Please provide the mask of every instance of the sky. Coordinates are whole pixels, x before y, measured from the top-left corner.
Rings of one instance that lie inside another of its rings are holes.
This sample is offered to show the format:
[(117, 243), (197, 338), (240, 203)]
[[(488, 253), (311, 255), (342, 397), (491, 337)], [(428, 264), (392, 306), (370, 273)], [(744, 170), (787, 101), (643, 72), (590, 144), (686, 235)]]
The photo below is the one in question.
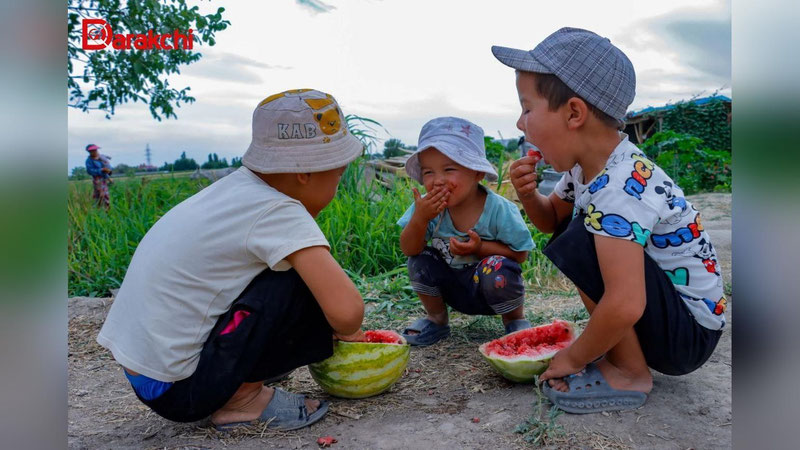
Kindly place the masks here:
[(730, 2), (717, 0), (623, 1), (574, 0), (568, 3), (521, 0), (472, 1), (426, 0), (274, 0), (265, 2), (197, 2), (201, 9), (212, 13), (219, 5), (227, 8), (222, 17), (232, 22), (228, 29), (217, 33), (214, 47), (194, 46), (204, 55), (199, 62), (181, 68), (181, 73), (168, 77), (171, 85), (179, 88), (189, 86), (196, 102), (177, 108), (178, 119), (154, 120), (143, 103), (123, 104), (109, 120), (99, 110), (87, 113), (68, 107), (68, 169), (85, 164), (85, 145), (95, 143), (117, 164), (137, 165), (145, 161), (145, 148), (149, 143), (154, 166), (173, 161), (184, 151), (200, 163), (212, 152), (229, 159), (242, 156), (250, 142), (252, 110), (264, 97), (289, 89), (314, 88), (335, 95), (345, 115), (354, 114), (380, 121), (378, 151), (383, 148), (383, 140), (393, 137), (415, 146), (421, 125), (434, 117), (448, 115), (463, 117), (481, 126), (489, 137), (515, 138), (523, 134), (514, 126), (520, 112), (513, 70), (497, 61), (489, 51), (493, 44), (529, 50), (549, 34), (564, 26), (586, 28), (608, 38), (632, 60), (637, 76), (636, 96), (630, 111), (718, 92), (731, 97), (731, 35)]

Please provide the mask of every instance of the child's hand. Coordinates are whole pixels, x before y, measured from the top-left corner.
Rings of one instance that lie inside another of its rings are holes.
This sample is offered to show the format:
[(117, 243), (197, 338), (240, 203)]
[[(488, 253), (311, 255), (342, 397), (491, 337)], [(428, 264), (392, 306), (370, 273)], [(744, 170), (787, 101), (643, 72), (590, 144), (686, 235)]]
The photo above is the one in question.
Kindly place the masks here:
[(465, 242), (461, 241), (454, 237), (450, 237), (450, 252), (452, 255), (465, 256), (479, 253), (482, 245), (482, 241), (479, 235), (473, 230), (468, 230), (469, 240)]
[(541, 158), (538, 153), (533, 152), (535, 156), (526, 156), (514, 161), (511, 165), (509, 173), (512, 184), (517, 192), (518, 195), (521, 199), (535, 194), (538, 183), (538, 176), (535, 170), (535, 165)]
[(366, 338), (364, 332), (360, 329), (353, 334), (347, 335), (343, 335), (334, 333), (334, 339), (342, 341), (351, 342), (363, 342)]
[(426, 223), (433, 219), (446, 208), (449, 196), (449, 192), (443, 187), (435, 187), (424, 197), (422, 197), (417, 189), (413, 188), (415, 207), (414, 215), (416, 215), (422, 219), (424, 219)]
[(568, 351), (570, 347), (568, 347), (556, 353), (552, 359), (547, 370), (539, 377), (539, 380), (558, 379), (577, 373), (585, 368), (586, 364), (579, 364), (572, 360)]

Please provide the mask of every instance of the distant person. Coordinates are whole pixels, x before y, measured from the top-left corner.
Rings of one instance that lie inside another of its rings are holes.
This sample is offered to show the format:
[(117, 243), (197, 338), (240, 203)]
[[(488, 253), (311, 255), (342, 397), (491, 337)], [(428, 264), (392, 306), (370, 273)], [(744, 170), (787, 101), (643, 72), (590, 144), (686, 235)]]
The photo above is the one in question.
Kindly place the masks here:
[(426, 193), (424, 197), (414, 188), (414, 202), (397, 222), (403, 229), (400, 238), (401, 249), (408, 258), (408, 269), (411, 286), (419, 297), (427, 315), (410, 324), (402, 333), (409, 344), (423, 346), (432, 344), (450, 335), (448, 306), (464, 314), (477, 315), (500, 315), (507, 334), (532, 326), (524, 316), (525, 291), (520, 267), (533, 247), (531, 235), (516, 205), (479, 183), (484, 177), (496, 182), (497, 172), (486, 158), (483, 130), (475, 124), (461, 118), (441, 117), (428, 121), (420, 132), (418, 148), (406, 162), (407, 174), (425, 187)]
[(630, 59), (607, 39), (587, 30), (562, 27), (529, 51), (494, 46), (491, 51), (502, 63), (516, 69), (516, 85), (522, 111), (516, 125), (556, 171), (565, 172), (549, 197), (538, 193), (533, 156), (525, 156), (511, 164), (510, 177), (529, 219), (541, 232), (554, 234), (542, 252), (574, 283), (591, 319), (575, 342), (557, 353), (542, 376), (544, 393), (558, 407), (573, 414), (637, 408), (644, 403), (654, 384), (651, 369), (670, 375), (688, 374), (705, 363), (716, 347), (726, 321), (722, 276), (715, 252), (698, 212), (671, 178), (618, 130), (635, 95), (635, 71)]
[(108, 186), (111, 182), (110, 177), (112, 173), (113, 169), (110, 163), (110, 157), (99, 153), (100, 147), (94, 144), (88, 144), (85, 150), (90, 153), (86, 160), (86, 168), (89, 175), (92, 176), (93, 186), (93, 197), (97, 205), (104, 207), (107, 211), (110, 206)]
[(197, 421), (208, 416), (219, 429), (256, 421), (275, 429), (289, 430), (307, 426), (323, 418), (329, 404), (263, 385), (265, 380), (276, 379), (296, 368), (325, 359), (333, 354), (333, 338), (346, 341), (362, 341), (363, 299), (354, 284), (332, 256), (328, 242), (314, 219), (335, 195), (345, 167), (362, 154), (363, 144), (347, 130), (342, 113), (333, 97), (321, 92), (306, 89), (283, 92), (266, 98), (255, 109), (252, 121), (252, 142), (242, 159), (242, 167), (174, 207), (156, 222), (139, 243), (97, 341), (111, 351), (140, 400), (163, 418), (179, 422)]

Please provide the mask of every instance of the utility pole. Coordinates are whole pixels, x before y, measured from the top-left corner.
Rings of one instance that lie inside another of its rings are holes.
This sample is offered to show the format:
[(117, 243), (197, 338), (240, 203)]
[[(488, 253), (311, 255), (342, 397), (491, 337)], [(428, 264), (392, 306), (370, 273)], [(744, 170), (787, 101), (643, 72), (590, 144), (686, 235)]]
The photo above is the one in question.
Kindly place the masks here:
[(146, 163), (148, 167), (151, 166), (151, 151), (149, 145), (149, 143), (147, 143), (146, 146), (145, 155), (146, 153)]

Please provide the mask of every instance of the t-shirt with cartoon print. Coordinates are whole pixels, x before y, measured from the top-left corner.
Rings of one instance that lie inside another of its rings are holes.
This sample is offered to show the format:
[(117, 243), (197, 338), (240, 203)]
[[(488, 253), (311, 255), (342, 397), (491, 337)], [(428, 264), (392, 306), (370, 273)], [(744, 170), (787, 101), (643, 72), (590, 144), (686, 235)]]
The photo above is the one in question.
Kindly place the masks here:
[[(517, 206), (512, 202), (479, 184), (479, 188), (487, 192), (487, 196), (482, 213), (473, 228), (482, 240), (502, 242), (514, 251), (531, 251), (534, 247), (530, 232)], [(446, 208), (442, 213), (430, 221), (426, 230), (425, 241), (430, 241), (432, 246), (440, 252), (447, 263), (452, 267), (462, 267), (479, 262), (480, 258), (475, 255), (451, 255), (450, 250), (450, 237), (455, 237), (462, 240), (468, 240), (469, 235), (456, 229)], [(416, 206), (412, 203), (405, 213), (397, 222), (398, 226), (405, 227), (410, 221)]]
[(712, 330), (722, 329), (726, 322), (724, 314), (727, 302), (723, 294), (723, 282), (716, 252), (701, 222), (699, 213), (684, 196), (683, 192), (665, 172), (646, 157), (642, 151), (631, 142), (625, 134), (621, 133), (621, 141), (611, 154), (604, 169), (584, 185), (582, 169), (577, 165), (564, 174), (554, 189), (555, 194), (564, 200), (574, 204), (573, 217), (585, 213), (584, 226), (590, 233), (631, 240), (643, 246), (645, 251), (667, 274), (698, 324)]

